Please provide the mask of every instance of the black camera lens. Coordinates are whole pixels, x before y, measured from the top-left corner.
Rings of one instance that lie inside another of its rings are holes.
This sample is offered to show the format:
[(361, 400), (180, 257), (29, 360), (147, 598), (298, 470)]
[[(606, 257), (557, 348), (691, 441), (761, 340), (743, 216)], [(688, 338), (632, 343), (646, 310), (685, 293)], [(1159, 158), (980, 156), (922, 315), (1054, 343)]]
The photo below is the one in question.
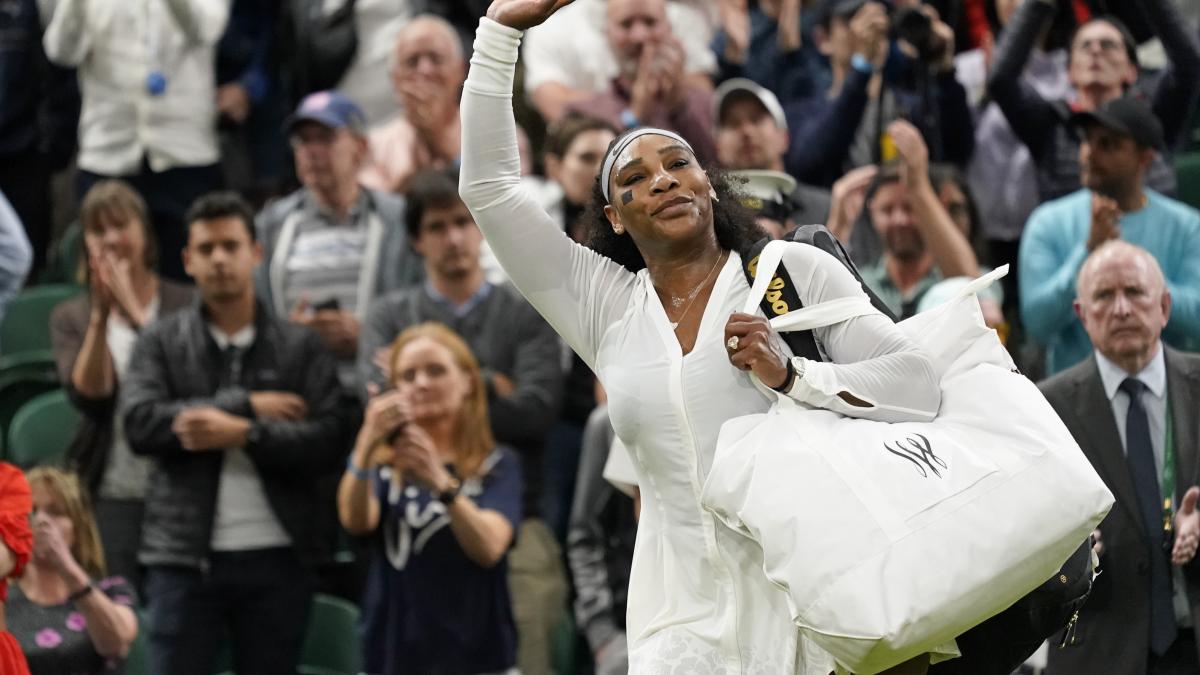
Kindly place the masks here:
[(907, 42), (916, 48), (926, 58), (931, 50), (932, 19), (918, 8), (912, 7), (903, 7), (896, 9), (892, 19), (892, 25), (895, 36)]

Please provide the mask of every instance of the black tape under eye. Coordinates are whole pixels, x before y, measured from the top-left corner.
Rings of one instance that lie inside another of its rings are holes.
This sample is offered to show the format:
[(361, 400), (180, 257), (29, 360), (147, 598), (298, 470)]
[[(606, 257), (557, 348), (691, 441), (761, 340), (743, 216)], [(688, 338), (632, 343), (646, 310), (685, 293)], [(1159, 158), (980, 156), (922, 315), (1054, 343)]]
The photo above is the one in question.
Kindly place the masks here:
[(628, 205), (632, 201), (633, 197), (633, 190), (627, 190), (621, 194), (622, 205)]

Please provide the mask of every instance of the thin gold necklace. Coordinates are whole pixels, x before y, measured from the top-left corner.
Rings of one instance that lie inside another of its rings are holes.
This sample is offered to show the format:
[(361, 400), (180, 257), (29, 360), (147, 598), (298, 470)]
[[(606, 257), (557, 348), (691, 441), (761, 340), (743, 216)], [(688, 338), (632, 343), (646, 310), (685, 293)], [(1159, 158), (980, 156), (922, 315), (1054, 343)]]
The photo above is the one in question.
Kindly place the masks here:
[[(712, 267), (704, 279), (685, 296), (687, 299), (687, 305), (676, 321), (670, 323), (673, 330), (677, 330), (679, 325), (689, 312), (697, 297), (700, 291), (707, 283), (712, 276), (724, 256), (723, 254), (719, 254)], [(684, 297), (676, 297), (672, 295), (671, 300), (672, 307), (677, 308), (684, 303)]]

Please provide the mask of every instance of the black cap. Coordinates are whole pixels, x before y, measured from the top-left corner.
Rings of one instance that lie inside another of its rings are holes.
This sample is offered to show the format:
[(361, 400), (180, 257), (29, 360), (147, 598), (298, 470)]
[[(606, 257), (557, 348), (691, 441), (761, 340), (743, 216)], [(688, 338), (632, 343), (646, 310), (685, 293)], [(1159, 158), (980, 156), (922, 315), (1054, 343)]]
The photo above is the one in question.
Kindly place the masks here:
[(1161, 151), (1164, 149), (1164, 132), (1160, 121), (1148, 105), (1138, 98), (1129, 96), (1124, 96), (1105, 103), (1095, 110), (1074, 113), (1070, 119), (1071, 124), (1082, 129), (1094, 125), (1099, 125), (1130, 137), (1141, 145)]
[(836, 17), (841, 18), (848, 19), (871, 0), (825, 0), (816, 7), (817, 25), (828, 27), (832, 19)]

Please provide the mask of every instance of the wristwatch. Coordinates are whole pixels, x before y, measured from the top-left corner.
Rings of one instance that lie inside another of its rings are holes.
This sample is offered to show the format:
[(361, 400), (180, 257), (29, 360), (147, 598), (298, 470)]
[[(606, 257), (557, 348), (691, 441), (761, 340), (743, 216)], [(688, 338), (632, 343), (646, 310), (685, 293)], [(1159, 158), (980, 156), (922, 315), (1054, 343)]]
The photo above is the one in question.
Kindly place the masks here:
[(461, 482), (457, 478), (451, 477), (451, 485), (447, 490), (440, 492), (436, 495), (436, 499), (448, 507), (451, 505), (454, 500), (460, 493), (462, 486)]

